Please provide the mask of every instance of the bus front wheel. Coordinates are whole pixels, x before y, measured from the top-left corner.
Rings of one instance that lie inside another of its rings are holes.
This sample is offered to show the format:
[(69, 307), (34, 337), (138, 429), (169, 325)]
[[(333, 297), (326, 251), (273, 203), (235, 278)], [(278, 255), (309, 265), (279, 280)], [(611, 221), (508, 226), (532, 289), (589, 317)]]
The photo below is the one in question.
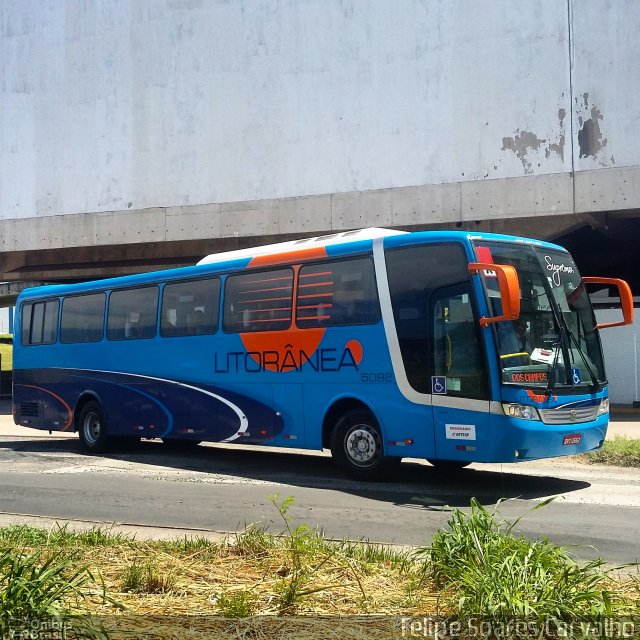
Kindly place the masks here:
[(100, 453), (106, 451), (110, 442), (107, 434), (106, 421), (102, 410), (99, 404), (94, 401), (90, 401), (83, 406), (79, 416), (78, 427), (79, 437), (82, 449), (89, 453)]
[(395, 462), (400, 462), (400, 458), (385, 458), (381, 432), (376, 420), (370, 412), (363, 410), (353, 410), (343, 415), (337, 422), (332, 433), (331, 442), (331, 454), (338, 464), (354, 477), (361, 479), (378, 479), (384, 476)]

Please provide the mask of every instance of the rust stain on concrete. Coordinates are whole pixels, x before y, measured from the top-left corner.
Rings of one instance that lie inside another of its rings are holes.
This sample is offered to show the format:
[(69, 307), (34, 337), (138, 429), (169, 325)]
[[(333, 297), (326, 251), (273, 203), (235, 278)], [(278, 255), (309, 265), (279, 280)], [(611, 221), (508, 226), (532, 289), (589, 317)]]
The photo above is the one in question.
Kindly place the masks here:
[(596, 158), (599, 152), (607, 146), (607, 139), (602, 137), (602, 133), (600, 127), (600, 121), (604, 119), (600, 111), (596, 106), (592, 106), (590, 113), (591, 117), (586, 120), (579, 118), (579, 122), (581, 127), (578, 133), (578, 141), (580, 153), (580, 157), (591, 157)]
[[(530, 151), (537, 151), (542, 147), (544, 150), (546, 160), (550, 158), (552, 153), (556, 154), (564, 161), (566, 139), (564, 127), (564, 123), (566, 116), (566, 109), (560, 108), (557, 114), (560, 126), (560, 134), (556, 141), (552, 141), (552, 137), (540, 138), (535, 134), (531, 132), (517, 130), (516, 135), (502, 138), (502, 150), (514, 152), (522, 164), (526, 174), (530, 174), (534, 172), (532, 163), (527, 156)], [(537, 163), (538, 167), (542, 165)]]
[(538, 150), (547, 140), (538, 138), (535, 134), (531, 132), (518, 130), (515, 136), (511, 137), (502, 137), (503, 144), (502, 151), (513, 151), (521, 162), (526, 174), (534, 173), (531, 167), (531, 163), (526, 156), (530, 150)]

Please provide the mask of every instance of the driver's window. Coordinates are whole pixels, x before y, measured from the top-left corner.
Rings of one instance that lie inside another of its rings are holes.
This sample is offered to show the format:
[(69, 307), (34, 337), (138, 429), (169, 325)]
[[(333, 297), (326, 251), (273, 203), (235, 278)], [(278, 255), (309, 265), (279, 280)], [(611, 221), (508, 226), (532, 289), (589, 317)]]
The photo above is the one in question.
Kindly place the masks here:
[(461, 293), (457, 286), (455, 292), (450, 289), (437, 291), (432, 295), (433, 365), (433, 376), (446, 376), (447, 384), (447, 395), (451, 396), (484, 399), (488, 397), (487, 380), (478, 331), (478, 326), (474, 317), (470, 294), (466, 291)]
[(501, 363), (503, 367), (524, 366), (530, 364), (530, 355), (533, 351), (532, 342), (531, 323), (523, 316), (515, 320), (498, 323), (496, 328), (499, 346)]

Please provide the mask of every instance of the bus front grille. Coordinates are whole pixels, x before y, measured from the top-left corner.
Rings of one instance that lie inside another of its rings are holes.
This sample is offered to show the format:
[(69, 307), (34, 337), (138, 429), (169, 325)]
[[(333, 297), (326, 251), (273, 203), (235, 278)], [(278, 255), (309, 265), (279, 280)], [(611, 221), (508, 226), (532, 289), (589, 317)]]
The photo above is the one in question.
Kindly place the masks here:
[(597, 417), (599, 405), (578, 408), (574, 409), (565, 408), (551, 409), (544, 409), (540, 410), (542, 421), (546, 424), (575, 424), (593, 421)]
[(39, 413), (39, 404), (36, 402), (23, 402), (20, 406), (20, 411), (21, 417), (38, 417)]

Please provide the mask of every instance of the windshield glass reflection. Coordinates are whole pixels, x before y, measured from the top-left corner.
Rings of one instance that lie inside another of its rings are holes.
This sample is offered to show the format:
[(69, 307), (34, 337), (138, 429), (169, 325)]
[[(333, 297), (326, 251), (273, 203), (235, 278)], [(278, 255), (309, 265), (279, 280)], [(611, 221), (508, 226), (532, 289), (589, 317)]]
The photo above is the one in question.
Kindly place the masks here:
[[(496, 323), (496, 335), (503, 382), (551, 389), (557, 386), (592, 387), (600, 386), (606, 381), (600, 340), (593, 311), (576, 265), (568, 253), (524, 244), (476, 241), (476, 249), (479, 261), (511, 265), (517, 270), (521, 289), (521, 315), (516, 321)], [(493, 315), (502, 312), (497, 280), (490, 271), (484, 277)]]

